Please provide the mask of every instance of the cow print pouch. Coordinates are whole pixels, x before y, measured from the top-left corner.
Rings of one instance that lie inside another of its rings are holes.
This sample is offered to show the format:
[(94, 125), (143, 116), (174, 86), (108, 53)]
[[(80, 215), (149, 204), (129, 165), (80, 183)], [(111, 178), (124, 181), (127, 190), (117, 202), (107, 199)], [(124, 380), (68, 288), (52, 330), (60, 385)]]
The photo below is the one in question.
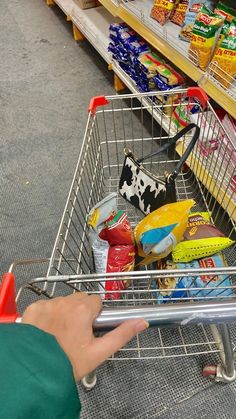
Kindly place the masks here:
[[(176, 195), (175, 180), (178, 174), (193, 148), (199, 136), (200, 130), (198, 126), (194, 124), (189, 124), (167, 143), (156, 152), (141, 159), (137, 160), (129, 149), (125, 149), (125, 159), (119, 183), (119, 191), (123, 198), (127, 200), (146, 215), (165, 204), (169, 203), (176, 202)], [(157, 176), (148, 171), (142, 164), (143, 161), (168, 149), (172, 145), (173, 145), (183, 136), (194, 128), (196, 129), (182, 157), (179, 161), (173, 173), (169, 174), (165, 173), (161, 176)]]

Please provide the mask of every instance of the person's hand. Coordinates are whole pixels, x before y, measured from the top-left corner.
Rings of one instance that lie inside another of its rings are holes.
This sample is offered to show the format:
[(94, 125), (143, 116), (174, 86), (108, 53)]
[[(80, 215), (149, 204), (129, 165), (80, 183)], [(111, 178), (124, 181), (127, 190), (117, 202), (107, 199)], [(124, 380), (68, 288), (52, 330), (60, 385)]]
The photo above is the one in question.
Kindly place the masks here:
[(54, 335), (61, 347), (67, 355), (72, 364), (75, 380), (77, 381), (81, 379), (87, 374), (95, 369), (109, 357), (123, 346), (137, 334), (148, 328), (148, 323), (142, 319), (128, 320), (112, 331), (106, 334), (102, 337), (94, 337), (92, 326), (93, 322), (101, 311), (102, 305), (100, 297), (94, 295), (89, 297), (87, 294), (78, 292), (66, 297), (60, 297), (45, 301), (39, 301), (29, 306), (23, 315), (22, 322), (33, 325), (46, 332)]

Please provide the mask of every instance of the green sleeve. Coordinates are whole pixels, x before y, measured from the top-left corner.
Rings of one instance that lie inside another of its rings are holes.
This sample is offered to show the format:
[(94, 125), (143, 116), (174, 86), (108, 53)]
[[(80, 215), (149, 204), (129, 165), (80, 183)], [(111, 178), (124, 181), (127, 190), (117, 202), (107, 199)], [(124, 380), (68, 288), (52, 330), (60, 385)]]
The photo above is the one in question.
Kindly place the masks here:
[(0, 327), (0, 418), (13, 419), (24, 419), (28, 418), (41, 419), (78, 419), (81, 407), (70, 361), (53, 336), (44, 332), (37, 328), (30, 325), (22, 324), (2, 324)]

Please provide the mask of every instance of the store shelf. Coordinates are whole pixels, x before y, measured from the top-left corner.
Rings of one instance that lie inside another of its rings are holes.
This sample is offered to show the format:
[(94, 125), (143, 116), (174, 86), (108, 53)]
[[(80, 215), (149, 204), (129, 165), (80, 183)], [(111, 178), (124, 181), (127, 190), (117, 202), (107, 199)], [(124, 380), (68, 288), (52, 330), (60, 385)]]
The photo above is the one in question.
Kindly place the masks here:
[[(63, 10), (65, 14), (71, 18), (72, 22), (105, 60), (108, 64), (112, 64), (112, 70), (132, 93), (138, 94), (140, 93), (132, 79), (122, 70), (116, 62), (112, 62), (111, 55), (108, 51), (108, 45), (110, 41), (109, 36), (109, 27), (111, 23), (120, 22), (120, 18), (116, 18), (110, 14), (111, 13), (102, 6), (89, 9), (81, 9), (75, 0), (55, 0), (55, 3)], [(140, 96), (140, 100), (142, 100), (142, 105), (153, 117), (167, 134), (172, 135), (176, 134), (176, 128), (171, 122), (169, 117), (159, 110), (157, 106), (154, 107), (151, 101), (144, 99)]]
[[(188, 158), (186, 162), (191, 169), (194, 173), (196, 177), (206, 188), (217, 201), (226, 211), (232, 219), (236, 222), (236, 202), (232, 198), (234, 197), (234, 193), (229, 191), (229, 189), (224, 186), (223, 182), (218, 181), (214, 178), (209, 170), (205, 166), (202, 159), (197, 155), (191, 152), (191, 157)], [(176, 147), (176, 151), (181, 157), (186, 149), (186, 147), (183, 142), (179, 142)]]
[[(187, 52), (189, 44), (178, 39), (179, 27), (169, 22), (162, 27), (154, 19), (150, 18), (150, 11), (153, 4), (153, 0), (134, 0), (126, 2), (120, 2), (119, 7), (115, 7), (114, 14), (119, 17), (138, 33), (149, 43), (166, 57), (193, 80), (203, 87), (206, 93), (236, 119), (236, 88), (228, 90), (224, 88), (218, 83), (213, 78), (210, 74), (205, 73), (198, 68), (189, 60)], [(114, 3), (110, 0), (101, 0), (101, 4), (108, 9)]]
[[(153, 106), (152, 102), (140, 96), (140, 102), (142, 99), (142, 107), (146, 109), (158, 123), (163, 130), (170, 136), (174, 136), (176, 133), (176, 129), (175, 124), (171, 123), (171, 119), (158, 109), (158, 106)], [(132, 93), (138, 94), (140, 93), (132, 79), (128, 76), (122, 68), (115, 62), (112, 63), (112, 68), (114, 72), (122, 81)]]
[(100, 4), (101, 4), (114, 16), (118, 16), (118, 12), (119, 2), (114, 0), (99, 0)]

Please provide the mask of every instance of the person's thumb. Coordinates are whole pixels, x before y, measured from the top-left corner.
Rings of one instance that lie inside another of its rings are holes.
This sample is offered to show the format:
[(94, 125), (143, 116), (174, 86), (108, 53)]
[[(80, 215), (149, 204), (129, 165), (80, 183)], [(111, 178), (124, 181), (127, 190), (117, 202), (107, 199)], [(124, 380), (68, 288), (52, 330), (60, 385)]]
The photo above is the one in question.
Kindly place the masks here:
[(148, 328), (149, 324), (143, 319), (135, 319), (131, 320), (127, 320), (115, 329), (102, 337), (95, 340), (93, 347), (94, 360), (96, 359), (97, 366), (98, 365), (105, 361), (109, 357), (116, 352), (132, 339), (136, 334), (141, 332)]

